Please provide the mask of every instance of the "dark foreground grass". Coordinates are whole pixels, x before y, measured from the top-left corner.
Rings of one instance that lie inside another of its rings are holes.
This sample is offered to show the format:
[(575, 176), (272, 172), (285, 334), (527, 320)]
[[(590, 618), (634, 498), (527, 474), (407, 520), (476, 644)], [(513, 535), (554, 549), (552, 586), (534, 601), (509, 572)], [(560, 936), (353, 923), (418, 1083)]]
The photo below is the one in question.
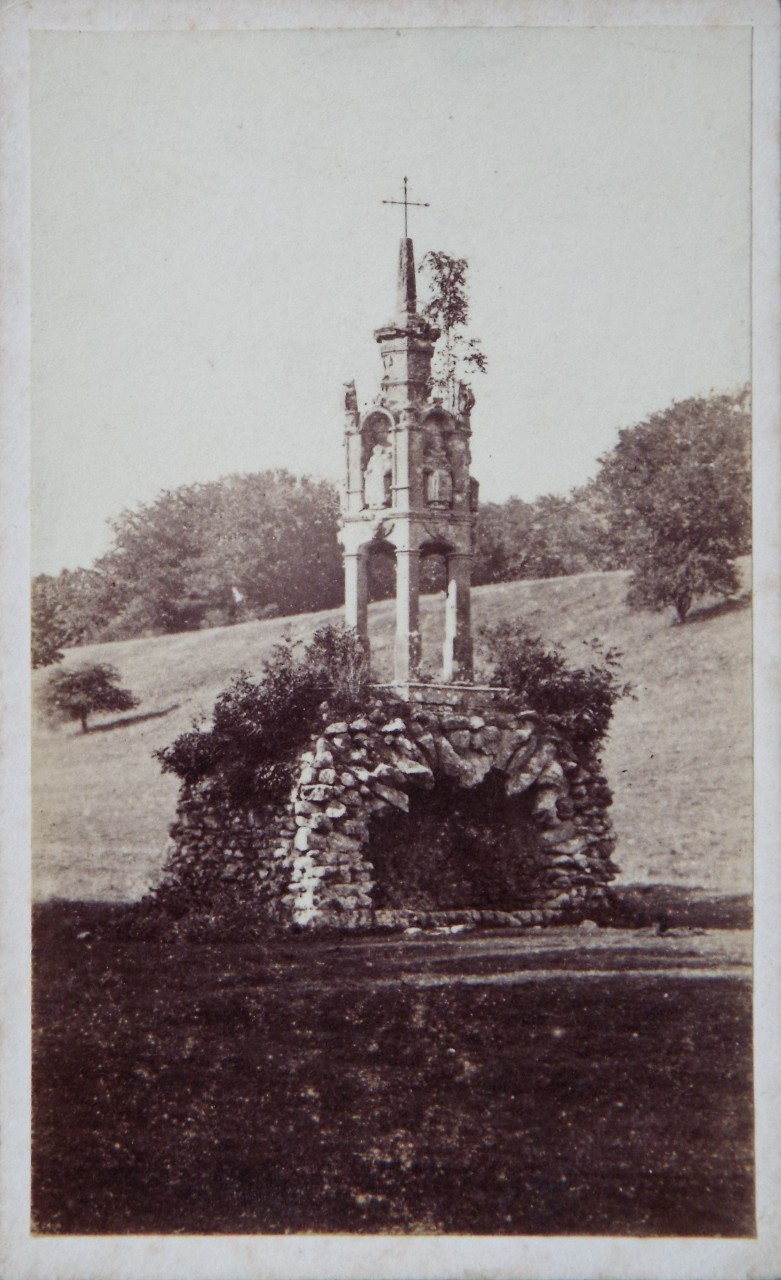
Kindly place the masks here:
[(352, 951), (334, 939), (276, 939), (265, 946), (117, 940), (109, 928), (111, 907), (51, 903), (37, 912), (35, 941), (34, 1138), (34, 1224), (38, 1232), (143, 1233), (418, 1232), (512, 1234), (748, 1235), (753, 1232), (749, 984), (733, 977), (556, 976), (519, 985), (414, 987), (400, 976), (398, 951), (382, 985), (384, 948), (377, 948), (370, 971), (350, 973)]

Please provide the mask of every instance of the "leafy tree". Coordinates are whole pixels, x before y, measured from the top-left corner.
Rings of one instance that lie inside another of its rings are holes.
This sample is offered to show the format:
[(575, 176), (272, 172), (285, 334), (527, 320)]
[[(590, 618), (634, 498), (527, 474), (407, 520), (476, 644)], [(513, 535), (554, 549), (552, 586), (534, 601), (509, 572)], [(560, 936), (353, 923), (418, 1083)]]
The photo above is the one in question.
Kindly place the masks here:
[(284, 797), (292, 784), (294, 754), (317, 727), (319, 710), (326, 700), (330, 714), (346, 713), (363, 704), (368, 690), (369, 672), (365, 649), (356, 633), (344, 627), (330, 625), (318, 630), (300, 658), (296, 654), (297, 645), (288, 639), (276, 646), (264, 665), (261, 679), (255, 682), (244, 671), (217, 698), (209, 728), (195, 724), (191, 730), (179, 736), (171, 745), (154, 753), (164, 770), (191, 784), (205, 779), (237, 803), (252, 797), (257, 802), (272, 802)]
[(67, 636), (59, 613), (56, 580), (48, 575), (40, 575), (33, 580), (31, 594), (31, 659), (33, 668), (39, 668), (60, 662), (64, 655), (61, 650), (67, 643)]
[(630, 606), (658, 610), (673, 605), (680, 621), (684, 621), (695, 597), (708, 593), (728, 595), (740, 586), (734, 558), (749, 551), (751, 518), (750, 415), (748, 388), (735, 395), (718, 395), (679, 402), (638, 425), (620, 432), (618, 445), (602, 459), (597, 482), (609, 521), (611, 539), (633, 571), (628, 598)]
[(56, 591), (58, 614), (62, 624), (68, 647), (105, 639), (120, 638), (106, 634), (112, 621), (129, 604), (131, 587), (112, 573), (111, 567), (98, 560), (98, 565), (89, 569), (63, 570), (54, 581)]
[(49, 583), (66, 643), (75, 644), (231, 624), (245, 619), (333, 607), (343, 600), (342, 560), (337, 539), (338, 499), (334, 485), (279, 470), (225, 478), (161, 493), (154, 501), (123, 512), (113, 524), (114, 546), (89, 570), (64, 571)]
[(75, 668), (61, 669), (51, 674), (43, 691), (43, 704), (46, 711), (53, 720), (79, 720), (83, 733), (87, 732), (89, 715), (95, 712), (127, 711), (138, 705), (139, 699), (118, 684), (120, 677), (116, 668), (108, 664), (85, 663)]
[(431, 251), (423, 257), (418, 270), (427, 274), (430, 296), (423, 308), (423, 316), (441, 328), (441, 338), (436, 350), (432, 370), (432, 385), (441, 389), (443, 398), (451, 409), (456, 407), (459, 381), (469, 385), (474, 374), (487, 371), (487, 358), (480, 348), (480, 339), (468, 337), (469, 304), (466, 277), (469, 262), (463, 258), (455, 258), (445, 253)]
[(473, 574), (474, 584), (567, 575), (594, 569), (614, 567), (614, 558), (608, 542), (605, 516), (597, 509), (591, 486), (586, 486), (572, 491), (570, 496), (545, 495), (530, 503), (513, 496), (502, 504), (485, 504), (479, 511), (477, 549)]
[(621, 654), (613, 648), (604, 651), (598, 640), (590, 641), (591, 661), (581, 667), (572, 667), (558, 650), (545, 644), (540, 637), (532, 634), (521, 618), (510, 618), (490, 627), (483, 628), (480, 633), (486, 655), (492, 668), (490, 678), (492, 684), (507, 687), (531, 709), (562, 727), (574, 746), (588, 749), (596, 746), (607, 734), (616, 701), (631, 694), (631, 686), (618, 678)]

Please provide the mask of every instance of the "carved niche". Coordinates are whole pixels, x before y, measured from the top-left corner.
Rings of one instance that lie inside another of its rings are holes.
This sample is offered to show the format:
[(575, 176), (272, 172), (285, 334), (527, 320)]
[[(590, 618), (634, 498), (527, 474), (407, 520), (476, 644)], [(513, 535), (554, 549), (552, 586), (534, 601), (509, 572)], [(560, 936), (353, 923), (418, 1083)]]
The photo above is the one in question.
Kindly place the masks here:
[(368, 461), (364, 474), (364, 502), (371, 509), (386, 507), (391, 505), (391, 488), (392, 466), (391, 450), (389, 446), (378, 443), (374, 447)]
[(424, 462), (425, 496), (428, 505), (438, 509), (446, 509), (452, 507), (454, 486), (453, 473), (448, 454), (439, 431), (435, 430), (429, 433), (426, 442)]

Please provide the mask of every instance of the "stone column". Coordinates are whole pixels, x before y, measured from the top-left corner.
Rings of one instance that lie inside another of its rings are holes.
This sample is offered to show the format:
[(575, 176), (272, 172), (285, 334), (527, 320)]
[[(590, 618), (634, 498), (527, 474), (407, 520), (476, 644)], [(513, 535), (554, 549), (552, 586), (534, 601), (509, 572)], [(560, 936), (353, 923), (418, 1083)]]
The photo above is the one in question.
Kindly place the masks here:
[(364, 549), (357, 552), (346, 552), (344, 556), (345, 584), (345, 620), (348, 627), (355, 628), (365, 643), (368, 651), (368, 554)]
[(362, 510), (364, 504), (363, 499), (362, 453), (363, 445), (361, 434), (358, 430), (350, 429), (345, 436), (346, 473), (347, 479), (345, 503), (346, 513), (357, 514)]
[(421, 655), (421, 640), (419, 628), (419, 570), (420, 554), (418, 550), (396, 550), (396, 629), (395, 652), (395, 679), (397, 683), (403, 683), (417, 676)]
[(447, 589), (443, 662), (443, 677), (445, 681), (471, 681), (473, 670), (473, 650), (471, 634), (471, 555), (467, 553), (455, 553), (447, 556), (448, 585)]
[(409, 430), (404, 426), (395, 426), (393, 434), (393, 487), (391, 504), (394, 509), (408, 511), (410, 507), (410, 471)]

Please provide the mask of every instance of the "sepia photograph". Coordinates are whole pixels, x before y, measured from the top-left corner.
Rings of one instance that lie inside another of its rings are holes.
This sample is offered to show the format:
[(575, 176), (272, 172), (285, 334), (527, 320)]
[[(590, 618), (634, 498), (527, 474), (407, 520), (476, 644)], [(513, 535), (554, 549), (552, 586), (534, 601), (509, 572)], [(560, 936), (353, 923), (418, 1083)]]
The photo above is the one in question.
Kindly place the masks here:
[[(30, 1037), (27, 1115), (11, 1107), (30, 1152), (21, 1169), (26, 1268), (8, 1276), (312, 1276), (768, 1276), (763, 1166), (758, 1014), (755, 918), (773, 899), (755, 850), (778, 839), (755, 805), (766, 771), (757, 685), (777, 569), (759, 571), (778, 527), (767, 428), (778, 420), (757, 309), (757, 20), (682, 19), (569, 21), (558, 6), (515, 7), (516, 21), (434, 20), (427, 5), (405, 7), (405, 21), (317, 20), (312, 9), (234, 6), (181, 6), (43, 11), (27, 32), (29, 537), (11, 572), (29, 598), (19, 699), (29, 703), (29, 825), (6, 843), (30, 880), (11, 905), (29, 966)], [(191, 1254), (128, 1253), (130, 1246), (186, 1244)], [(649, 1259), (678, 1240), (678, 1271)], [(606, 1238), (635, 1251), (589, 1260)], [(524, 1255), (522, 1240), (575, 1252)], [(756, 8), (777, 38), (778, 13)]]

